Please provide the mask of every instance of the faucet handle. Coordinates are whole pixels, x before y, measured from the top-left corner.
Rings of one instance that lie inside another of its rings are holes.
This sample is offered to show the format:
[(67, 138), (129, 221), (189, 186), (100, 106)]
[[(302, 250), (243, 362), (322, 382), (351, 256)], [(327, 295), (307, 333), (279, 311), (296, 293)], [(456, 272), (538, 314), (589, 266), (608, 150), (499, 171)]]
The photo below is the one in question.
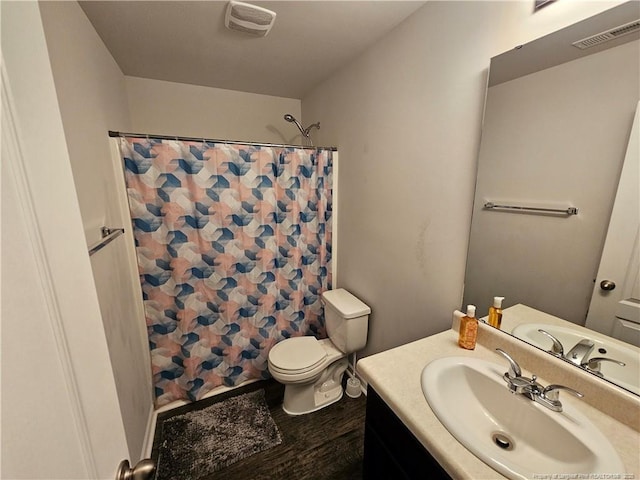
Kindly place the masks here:
[(542, 390), (542, 396), (546, 399), (553, 402), (556, 401), (559, 403), (559, 391), (564, 390), (581, 399), (584, 395), (576, 390), (566, 386), (557, 384), (549, 385)]
[(508, 354), (500, 348), (496, 348), (496, 351), (502, 355), (506, 358), (510, 365), (509, 371), (507, 372), (510, 378), (514, 378), (521, 377), (522, 375), (521, 369), (517, 362)]
[(549, 352), (556, 356), (563, 357), (564, 355), (564, 348), (561, 342), (554, 336), (548, 332), (542, 329), (538, 329), (538, 333), (539, 332), (545, 335), (551, 339), (553, 343), (552, 348)]
[(601, 369), (601, 362), (611, 362), (616, 364), (620, 366), (626, 366), (625, 363), (614, 359), (603, 357), (594, 357), (589, 359), (585, 362), (581, 363), (581, 367), (585, 368), (588, 371), (596, 374), (602, 376)]
[(560, 412), (564, 409), (559, 399), (559, 390), (564, 390), (580, 398), (584, 396), (583, 394), (569, 387), (557, 384), (547, 385), (540, 393), (538, 397), (536, 397), (536, 401), (556, 412)]

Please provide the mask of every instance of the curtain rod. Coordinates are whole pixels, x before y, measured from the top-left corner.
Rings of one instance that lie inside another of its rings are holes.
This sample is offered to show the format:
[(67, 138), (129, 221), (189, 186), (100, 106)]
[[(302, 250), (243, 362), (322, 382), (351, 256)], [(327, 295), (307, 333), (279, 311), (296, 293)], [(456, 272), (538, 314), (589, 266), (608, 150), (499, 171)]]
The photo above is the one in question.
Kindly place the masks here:
[(112, 131), (108, 130), (109, 137), (138, 137), (150, 139), (186, 141), (201, 142), (218, 143), (238, 145), (253, 145), (266, 147), (287, 148), (294, 148), (313, 149), (337, 151), (337, 147), (320, 147), (286, 144), (281, 144), (257, 142), (253, 142), (230, 140), (210, 139), (199, 137), (170, 136), (166, 135), (146, 134), (124, 132)]

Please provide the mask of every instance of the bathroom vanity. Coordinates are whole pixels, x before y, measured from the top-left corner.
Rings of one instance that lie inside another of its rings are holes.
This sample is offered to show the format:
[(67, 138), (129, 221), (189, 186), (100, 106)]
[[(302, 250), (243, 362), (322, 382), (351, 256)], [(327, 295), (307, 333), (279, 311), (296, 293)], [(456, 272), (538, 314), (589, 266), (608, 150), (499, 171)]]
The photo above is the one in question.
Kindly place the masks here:
[[(501, 371), (506, 372), (509, 366), (505, 359), (494, 351), (497, 347), (508, 352), (519, 363), (526, 375), (537, 374), (539, 382), (545, 385), (558, 383), (572, 387), (585, 394), (583, 399), (561, 394), (562, 403), (580, 412), (596, 427), (611, 444), (625, 467), (617, 478), (640, 478), (640, 398), (612, 385), (593, 379), (591, 375), (573, 368), (529, 345), (500, 333), (488, 325), (480, 324), (477, 349), (470, 351), (460, 349), (457, 344), (456, 318), (454, 328), (450, 330), (362, 359), (358, 362), (357, 371), (368, 384), (367, 413), (365, 436), (365, 478), (462, 478), (487, 479), (506, 478), (464, 447), (444, 426), (430, 407), (421, 388), (421, 374), (426, 365), (437, 359), (454, 356), (489, 361), (504, 367)], [(556, 473), (541, 471), (540, 475)]]
[(452, 479), (395, 414), (373, 388), (369, 387), (367, 391), (367, 399), (365, 433), (365, 449), (363, 473), (363, 478), (373, 480), (381, 478), (405, 479), (418, 478), (428, 478), (432, 480), (447, 480)]

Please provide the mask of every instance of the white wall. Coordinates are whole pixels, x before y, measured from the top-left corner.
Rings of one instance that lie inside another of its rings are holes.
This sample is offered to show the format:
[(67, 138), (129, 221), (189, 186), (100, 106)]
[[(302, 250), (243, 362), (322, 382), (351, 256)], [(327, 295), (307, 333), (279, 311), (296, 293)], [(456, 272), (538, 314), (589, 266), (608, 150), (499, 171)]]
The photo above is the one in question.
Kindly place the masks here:
[(557, 2), (532, 15), (532, 2), (430, 1), (350, 65), (338, 72), (303, 99), (302, 106), (305, 119), (320, 120), (323, 128), (316, 135), (316, 143), (338, 145), (340, 152), (340, 248), (338, 254), (339, 286), (349, 289), (372, 307), (368, 344), (362, 354), (367, 355), (449, 328), (451, 312), (461, 304), (487, 68), (491, 57), (515, 46), (592, 15), (621, 2)]
[(67, 142), (88, 244), (100, 239), (100, 228), (117, 215), (117, 210), (114, 206), (118, 201), (113, 184), (112, 164), (105, 152), (109, 151), (108, 129), (128, 128), (130, 124), (128, 108), (124, 86), (124, 76), (79, 6), (75, 1), (40, 1), (40, 8), (64, 124)]
[(77, 199), (39, 10), (37, 2), (1, 2), (2, 20), (3, 93), (2, 150), (2, 433), (2, 478), (23, 479), (62, 479), (113, 478), (118, 462), (127, 455), (125, 435), (89, 260), (87, 256), (80, 210)]
[[(471, 237), (464, 303), (476, 303), (481, 312), (486, 312), (492, 297), (498, 294), (506, 297), (504, 307), (522, 303), (578, 324), (584, 325), (604, 240), (636, 106), (640, 96), (640, 41), (636, 41), (491, 87), (488, 92)], [(547, 216), (508, 213), (484, 210), (482, 206), (489, 200), (499, 204), (512, 203), (551, 208), (574, 206), (580, 210), (577, 216)]]
[(289, 113), (301, 121), (301, 100), (295, 99), (248, 93), (229, 90), (133, 77), (125, 77), (127, 93), (132, 122), (132, 128), (135, 133), (145, 133), (233, 140), (279, 143), (301, 143), (301, 137), (297, 128), (283, 119), (284, 114)]
[(77, 2), (41, 2), (40, 7), (71, 164), (86, 237), (88, 246), (100, 239), (100, 227), (125, 227), (126, 235), (117, 239), (91, 257), (94, 284), (99, 300), (102, 319), (107, 340), (129, 447), (130, 459), (135, 463), (140, 459), (148, 422), (153, 404), (148, 344), (128, 209), (124, 192), (122, 169), (119, 159), (113, 156), (107, 130), (128, 130), (130, 126), (124, 76)]

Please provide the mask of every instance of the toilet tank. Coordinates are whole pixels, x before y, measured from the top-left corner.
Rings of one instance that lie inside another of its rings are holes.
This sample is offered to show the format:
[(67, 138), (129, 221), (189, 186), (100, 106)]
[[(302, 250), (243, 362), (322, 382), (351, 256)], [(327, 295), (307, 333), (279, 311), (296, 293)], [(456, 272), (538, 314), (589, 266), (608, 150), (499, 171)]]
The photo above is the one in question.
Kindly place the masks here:
[(325, 324), (328, 336), (336, 347), (344, 353), (351, 353), (361, 349), (366, 345), (368, 326), (368, 318), (371, 311), (370, 307), (344, 289), (338, 289), (322, 292), (322, 302), (324, 306)]

